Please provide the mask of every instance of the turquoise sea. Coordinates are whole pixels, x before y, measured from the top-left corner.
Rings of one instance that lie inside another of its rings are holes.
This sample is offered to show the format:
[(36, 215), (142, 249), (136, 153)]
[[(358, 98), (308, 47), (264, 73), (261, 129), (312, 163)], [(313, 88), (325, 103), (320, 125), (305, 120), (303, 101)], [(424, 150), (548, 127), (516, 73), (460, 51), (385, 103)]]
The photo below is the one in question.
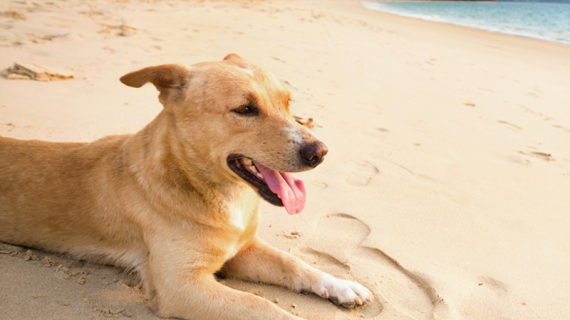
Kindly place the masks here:
[(507, 1), (485, 2), (455, 1), (443, 2), (434, 1), (424, 2), (377, 2), (367, 1), (362, 3), (366, 8), (409, 17), (481, 29), (489, 31), (559, 43), (570, 45), (570, 0), (564, 0), (555, 2), (523, 2)]

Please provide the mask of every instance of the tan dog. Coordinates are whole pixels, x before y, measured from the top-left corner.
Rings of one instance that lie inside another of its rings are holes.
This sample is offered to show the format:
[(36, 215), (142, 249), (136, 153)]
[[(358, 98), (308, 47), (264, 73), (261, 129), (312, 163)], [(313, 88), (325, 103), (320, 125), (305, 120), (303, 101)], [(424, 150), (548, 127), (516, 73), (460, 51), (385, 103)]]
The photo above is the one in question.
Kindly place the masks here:
[(23, 141), (0, 137), (0, 242), (69, 253), (77, 257), (93, 259), (135, 269), (140, 274), (148, 304), (159, 316), (189, 319), (299, 319), (260, 297), (228, 288), (215, 280), (214, 273), (222, 273), (231, 277), (280, 285), (296, 291), (313, 292), (338, 304), (352, 306), (372, 301), (372, 293), (358, 283), (338, 279), (315, 269), (295, 257), (272, 248), (257, 237), (259, 196), (275, 205), (284, 205), (289, 214), (302, 211), (305, 201), (304, 185), (287, 172), (298, 172), (317, 167), (327, 152), (326, 146), (293, 120), (289, 110), (289, 93), (271, 73), (232, 54), (220, 62), (200, 63), (192, 66), (168, 65), (146, 68), (126, 75), (120, 79), (126, 85), (139, 88), (149, 81), (160, 91), (159, 99), (165, 109), (148, 125), (135, 135), (110, 136), (91, 143), (54, 143), (38, 141)]

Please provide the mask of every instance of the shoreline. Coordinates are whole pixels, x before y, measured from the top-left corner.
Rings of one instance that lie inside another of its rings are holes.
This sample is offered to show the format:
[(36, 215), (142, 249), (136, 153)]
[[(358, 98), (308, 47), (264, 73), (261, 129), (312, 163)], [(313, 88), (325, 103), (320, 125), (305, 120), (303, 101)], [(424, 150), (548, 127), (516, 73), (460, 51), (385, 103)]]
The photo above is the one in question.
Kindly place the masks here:
[[(453, 40), (458, 40), (457, 35), (461, 33), (473, 38), (477, 41), (481, 39), (492, 40), (494, 45), (501, 45), (502, 42), (507, 42), (525, 47), (532, 48), (533, 45), (541, 46), (545, 46), (557, 52), (557, 55), (566, 52), (570, 52), (570, 46), (559, 42), (553, 42), (535, 38), (519, 36), (505, 33), (497, 32), (471, 27), (455, 24), (430, 20), (407, 16), (389, 12), (370, 9), (349, 0), (348, 0), (353, 10), (359, 12), (362, 17), (368, 17), (367, 22), (372, 22), (374, 18), (374, 14), (377, 14), (376, 19), (392, 22), (398, 24), (409, 32), (413, 32), (413, 28), (426, 28), (438, 31), (430, 34), (436, 36), (440, 33), (444, 33), (448, 36), (453, 37)], [(382, 21), (377, 21), (389, 29), (389, 23), (383, 24)], [(419, 2), (431, 2), (429, 1), (416, 1)]]
[(566, 46), (570, 46), (570, 39), (558, 40), (542, 37), (538, 35), (532, 35), (517, 33), (514, 31), (505, 31), (497, 30), (501, 27), (491, 25), (481, 26), (475, 26), (463, 21), (456, 22), (448, 21), (449, 17), (436, 19), (419, 13), (404, 13), (387, 10), (369, 8), (366, 3), (371, 4), (382, 2), (392, 2), (396, 3), (409, 2), (452, 2), (456, 3), (461, 2), (492, 3), (531, 3), (529, 2), (493, 1), (456, 1), (452, 0), (448, 1), (443, 0), (441, 1), (428, 1), (363, 1), (361, 5), (370, 10), (386, 13), (403, 17), (416, 19), (433, 22), (479, 30), (494, 33), (523, 38), (564, 45)]

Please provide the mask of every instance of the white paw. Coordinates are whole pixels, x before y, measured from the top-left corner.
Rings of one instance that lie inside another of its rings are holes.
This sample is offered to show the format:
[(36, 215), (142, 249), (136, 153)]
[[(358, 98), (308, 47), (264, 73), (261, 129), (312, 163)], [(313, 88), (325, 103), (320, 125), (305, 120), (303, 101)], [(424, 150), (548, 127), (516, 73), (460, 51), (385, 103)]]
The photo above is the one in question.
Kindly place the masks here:
[(373, 294), (366, 288), (358, 283), (351, 281), (339, 279), (327, 274), (325, 274), (322, 279), (321, 283), (321, 287), (317, 294), (328, 299), (335, 304), (350, 308), (370, 302), (373, 300)]

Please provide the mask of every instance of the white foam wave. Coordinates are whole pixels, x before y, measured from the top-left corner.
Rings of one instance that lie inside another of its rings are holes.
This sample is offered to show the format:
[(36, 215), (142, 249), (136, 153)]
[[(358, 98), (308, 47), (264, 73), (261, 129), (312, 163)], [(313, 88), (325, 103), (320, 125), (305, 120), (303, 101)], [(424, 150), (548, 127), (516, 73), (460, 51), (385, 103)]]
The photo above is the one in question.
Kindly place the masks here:
[[(456, 17), (439, 14), (412, 12), (403, 8), (391, 6), (392, 2), (371, 2), (365, 1), (362, 5), (369, 9), (407, 17), (430, 21), (455, 25), (493, 32), (534, 39), (551, 42), (562, 43), (560, 44), (570, 45), (570, 29), (561, 31), (557, 30), (542, 30), (534, 29), (524, 26), (517, 25), (518, 20), (508, 25), (494, 25), (491, 21), (472, 19), (467, 19), (464, 17)], [(493, 7), (489, 6), (489, 10), (493, 10)], [(422, 5), (427, 4), (423, 1)]]

